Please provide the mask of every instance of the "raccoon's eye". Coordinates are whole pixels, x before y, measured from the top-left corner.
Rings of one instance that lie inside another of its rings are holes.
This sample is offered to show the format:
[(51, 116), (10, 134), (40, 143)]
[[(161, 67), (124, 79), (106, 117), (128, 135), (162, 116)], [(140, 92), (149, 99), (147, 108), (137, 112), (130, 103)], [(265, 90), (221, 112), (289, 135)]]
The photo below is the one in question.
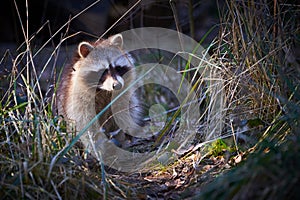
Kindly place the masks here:
[(126, 66), (115, 66), (115, 69), (117, 73), (121, 76), (122, 76), (127, 72), (131, 69), (130, 68)]

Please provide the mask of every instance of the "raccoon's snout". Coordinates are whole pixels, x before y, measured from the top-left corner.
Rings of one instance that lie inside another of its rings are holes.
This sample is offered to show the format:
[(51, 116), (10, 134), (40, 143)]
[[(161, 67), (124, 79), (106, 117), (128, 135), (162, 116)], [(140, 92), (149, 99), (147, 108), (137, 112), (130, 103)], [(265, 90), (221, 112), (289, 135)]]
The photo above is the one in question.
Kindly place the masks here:
[(113, 88), (114, 90), (118, 90), (122, 89), (124, 85), (124, 81), (122, 77), (118, 75), (117, 75), (115, 79), (115, 82), (113, 84)]
[(109, 91), (116, 90), (120, 90), (124, 85), (124, 81), (122, 77), (120, 76), (113, 77), (111, 76), (107, 76), (105, 80), (100, 87), (101, 89)]
[(121, 83), (117, 81), (118, 82), (113, 83), (113, 89), (115, 90), (119, 90), (123, 87)]

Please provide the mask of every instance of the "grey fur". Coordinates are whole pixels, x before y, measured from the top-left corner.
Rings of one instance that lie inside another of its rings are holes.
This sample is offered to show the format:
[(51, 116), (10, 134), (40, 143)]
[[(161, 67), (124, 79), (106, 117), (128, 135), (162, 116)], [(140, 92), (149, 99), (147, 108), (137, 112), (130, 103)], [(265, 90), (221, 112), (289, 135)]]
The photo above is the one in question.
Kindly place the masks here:
[[(130, 71), (130, 74), (126, 80), (126, 86), (135, 79), (135, 74), (133, 68), (133, 60), (130, 55), (122, 50), (123, 40), (122, 35), (118, 34), (102, 41), (95, 43), (82, 42), (78, 46), (77, 54), (74, 59), (74, 63), (68, 66), (63, 72), (57, 95), (58, 113), (64, 116), (66, 120), (74, 122), (78, 131), (82, 130), (97, 114), (111, 102), (112, 91), (103, 90), (99, 85), (99, 79), (103, 76), (103, 72), (111, 67), (114, 68), (118, 66), (127, 66)], [(98, 123), (94, 123), (88, 130), (89, 133), (92, 133), (94, 140), (105, 139), (97, 133), (104, 128), (107, 132), (115, 130), (118, 128), (111, 117), (112, 113), (110, 108), (99, 118)], [(134, 96), (131, 99), (134, 106), (133, 113), (134, 122), (141, 122), (140, 107), (137, 105), (140, 105), (138, 98)], [(84, 145), (87, 147), (90, 141), (86, 136), (80, 139)], [(133, 96), (133, 91), (128, 93)]]

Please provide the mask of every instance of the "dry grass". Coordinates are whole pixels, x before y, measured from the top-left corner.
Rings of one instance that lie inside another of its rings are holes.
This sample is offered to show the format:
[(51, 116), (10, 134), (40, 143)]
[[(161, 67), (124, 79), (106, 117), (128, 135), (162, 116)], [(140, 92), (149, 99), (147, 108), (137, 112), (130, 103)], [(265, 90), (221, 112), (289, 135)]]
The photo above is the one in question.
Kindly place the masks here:
[(299, 94), (299, 84), (300, 78), (298, 74), (299, 62), (296, 57), (297, 45), (299, 45), (299, 22), (297, 18), (299, 14), (299, 8), (291, 4), (286, 4), (276, 1), (268, 3), (264, 1), (249, 1), (247, 2), (226, 2), (229, 10), (224, 13), (220, 44), (217, 48), (218, 56), (220, 63), (224, 68), (224, 72), (227, 82), (227, 97), (229, 117), (229, 122), (236, 123), (237, 127), (246, 122), (249, 129), (245, 134), (249, 134), (251, 138), (255, 137), (259, 138), (253, 147), (249, 149), (251, 153), (242, 165), (204, 187), (201, 195), (196, 198), (209, 199), (294, 199), (299, 198), (299, 193), (296, 188), (300, 185), (300, 175), (298, 171), (299, 163), (297, 156), (299, 149)]
[[(222, 133), (217, 138), (234, 136), (230, 139), (216, 140), (220, 143), (196, 141), (195, 148), (187, 152), (178, 153), (174, 162), (167, 165), (159, 165), (146, 172), (139, 174), (125, 174), (106, 168), (100, 163), (89, 157), (85, 158), (85, 153), (80, 146), (76, 145), (72, 147), (75, 135), (66, 132), (66, 123), (60, 116), (56, 116), (53, 107), (55, 99), (47, 100), (39, 82), (40, 78), (36, 70), (34, 55), (40, 51), (34, 52), (30, 42), (36, 38), (27, 35), (26, 22), (21, 23), (24, 31), (25, 41), (14, 60), (10, 75), (6, 78), (8, 87), (1, 91), (0, 132), (0, 196), (4, 199), (67, 199), (71, 197), (76, 199), (145, 198), (166, 198), (239, 199), (261, 198), (266, 199), (295, 199), (300, 196), (297, 191), (300, 177), (298, 170), (300, 166), (298, 158), (300, 121), (299, 60), (293, 53), (295, 45), (299, 45), (299, 7), (293, 4), (285, 4), (275, 0), (270, 3), (259, 1), (248, 1), (228, 2), (225, 10), (220, 9), (220, 35), (211, 46), (212, 56), (211, 64), (218, 67), (217, 74), (222, 77), (223, 83), (224, 106), (220, 112), (223, 117)], [(205, 93), (212, 96), (204, 101), (208, 107), (200, 123), (204, 124), (203, 119), (214, 119), (214, 111), (210, 111), (214, 95), (220, 94), (220, 90), (210, 90)], [(58, 45), (49, 60), (55, 59), (61, 44)], [(55, 82), (50, 84), (55, 92)], [(45, 64), (44, 69), (53, 67)], [(5, 62), (4, 56), (0, 63)], [(67, 35), (62, 41), (67, 40)]]

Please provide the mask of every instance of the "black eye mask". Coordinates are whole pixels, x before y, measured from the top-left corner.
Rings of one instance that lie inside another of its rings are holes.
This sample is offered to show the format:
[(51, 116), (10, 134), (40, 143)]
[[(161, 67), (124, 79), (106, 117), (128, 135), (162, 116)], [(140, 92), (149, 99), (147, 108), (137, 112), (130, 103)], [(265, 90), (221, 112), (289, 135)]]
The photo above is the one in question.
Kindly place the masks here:
[(131, 69), (129, 68), (131, 67), (125, 66), (114, 66), (114, 68), (111, 64), (109, 67), (109, 71), (110, 70), (112, 76), (114, 77), (114, 75), (117, 75), (122, 76)]

